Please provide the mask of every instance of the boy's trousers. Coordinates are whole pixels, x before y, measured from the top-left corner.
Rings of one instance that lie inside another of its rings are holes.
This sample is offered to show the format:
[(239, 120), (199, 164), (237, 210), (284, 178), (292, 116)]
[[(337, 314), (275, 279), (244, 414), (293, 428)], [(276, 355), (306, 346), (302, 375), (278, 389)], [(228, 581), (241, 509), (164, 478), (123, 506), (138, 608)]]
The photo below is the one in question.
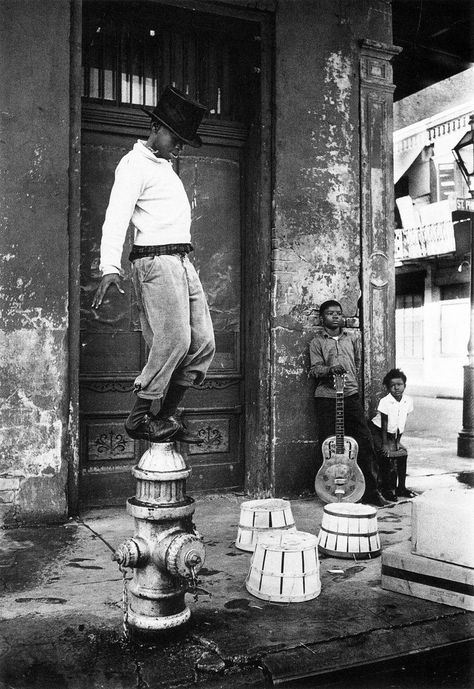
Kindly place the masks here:
[[(357, 462), (364, 476), (366, 487), (366, 493), (370, 494), (377, 490), (377, 471), (372, 439), (358, 394), (344, 397), (344, 434), (352, 437), (357, 441), (359, 448)], [(315, 397), (319, 446), (328, 437), (335, 434), (335, 420), (336, 398)]]
[(132, 278), (136, 293), (143, 336), (149, 348), (148, 361), (135, 382), (138, 397), (148, 399), (162, 398), (170, 382), (186, 387), (202, 382), (215, 353), (214, 332), (207, 302), (197, 272), (187, 256), (174, 254), (170, 255), (147, 256), (133, 261)]
[[(380, 428), (370, 421), (369, 426), (372, 435), (374, 447), (377, 459), (382, 492), (387, 491), (394, 492), (397, 484), (397, 465), (398, 459), (385, 456), (382, 451), (383, 445), (382, 436), (382, 432)], [(388, 434), (386, 435), (395, 441), (396, 436), (393, 434)]]

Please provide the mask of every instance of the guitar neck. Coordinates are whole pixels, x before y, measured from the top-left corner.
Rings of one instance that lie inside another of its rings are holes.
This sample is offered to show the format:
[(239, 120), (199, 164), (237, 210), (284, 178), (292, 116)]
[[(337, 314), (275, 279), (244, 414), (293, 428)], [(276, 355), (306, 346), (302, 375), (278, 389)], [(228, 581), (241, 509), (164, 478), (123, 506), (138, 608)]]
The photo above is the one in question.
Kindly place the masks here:
[(336, 454), (344, 454), (345, 447), (344, 442), (344, 396), (343, 392), (336, 392), (336, 418), (335, 422), (336, 448)]

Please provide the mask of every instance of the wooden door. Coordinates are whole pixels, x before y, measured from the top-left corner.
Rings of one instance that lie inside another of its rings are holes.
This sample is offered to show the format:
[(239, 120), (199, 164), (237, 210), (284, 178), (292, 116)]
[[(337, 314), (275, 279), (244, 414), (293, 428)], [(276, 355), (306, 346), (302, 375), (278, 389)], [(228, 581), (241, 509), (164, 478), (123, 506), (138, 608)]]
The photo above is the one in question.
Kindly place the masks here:
[(136, 139), (148, 137), (150, 119), (140, 111), (139, 104), (152, 105), (166, 83), (172, 83), (208, 105), (211, 111), (200, 130), (204, 143), (201, 149), (186, 148), (176, 170), (185, 185), (192, 207), (192, 240), (196, 250), (191, 256), (199, 272), (207, 296), (215, 330), (217, 351), (206, 381), (201, 387), (191, 388), (185, 399), (185, 418), (188, 426), (203, 438), (202, 446), (181, 446), (193, 470), (189, 485), (191, 489), (219, 490), (243, 486), (244, 462), (242, 447), (244, 368), (241, 347), (242, 299), (242, 238), (245, 234), (242, 190), (245, 185), (247, 131), (255, 116), (256, 54), (255, 28), (251, 22), (194, 13), (144, 2), (139, 24), (130, 21), (130, 5), (122, 2), (85, 4), (83, 48), (84, 95), (82, 136), (81, 309), (80, 412), (81, 430), (80, 503), (87, 506), (120, 503), (135, 490), (130, 470), (147, 445), (133, 441), (124, 433), (123, 423), (133, 402), (132, 385), (147, 357), (140, 329), (127, 258), (133, 238), (129, 235), (122, 258), (124, 295), (111, 289), (98, 313), (89, 307), (100, 277), (98, 269), (101, 228), (118, 160), (131, 149)]

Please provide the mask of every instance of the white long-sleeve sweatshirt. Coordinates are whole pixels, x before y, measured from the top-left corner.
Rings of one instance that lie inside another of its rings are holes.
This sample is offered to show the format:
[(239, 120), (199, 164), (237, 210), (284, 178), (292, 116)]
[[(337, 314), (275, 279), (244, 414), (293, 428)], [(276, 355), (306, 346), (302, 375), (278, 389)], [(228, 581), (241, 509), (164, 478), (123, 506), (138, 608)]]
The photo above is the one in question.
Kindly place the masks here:
[(141, 246), (183, 243), (190, 243), (191, 238), (190, 234), (191, 216), (190, 205), (182, 182), (174, 171), (170, 162), (160, 158), (156, 158), (143, 141), (137, 141), (131, 151), (122, 158), (118, 164), (102, 231), (100, 268), (103, 274), (121, 273), (121, 256), (128, 227), (131, 221), (134, 228), (134, 243)]

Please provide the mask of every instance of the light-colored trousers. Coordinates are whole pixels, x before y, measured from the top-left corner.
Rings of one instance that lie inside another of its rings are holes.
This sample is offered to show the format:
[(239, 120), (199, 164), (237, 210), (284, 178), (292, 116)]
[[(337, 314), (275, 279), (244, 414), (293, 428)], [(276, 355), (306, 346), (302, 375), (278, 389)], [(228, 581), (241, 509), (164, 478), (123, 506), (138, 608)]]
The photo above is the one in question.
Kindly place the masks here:
[(188, 387), (203, 381), (215, 352), (214, 332), (208, 306), (200, 280), (194, 267), (186, 255), (173, 254), (138, 258), (133, 262), (132, 276), (137, 298), (143, 336), (149, 348), (148, 361), (135, 382), (138, 397), (148, 399), (162, 398), (170, 382)]

